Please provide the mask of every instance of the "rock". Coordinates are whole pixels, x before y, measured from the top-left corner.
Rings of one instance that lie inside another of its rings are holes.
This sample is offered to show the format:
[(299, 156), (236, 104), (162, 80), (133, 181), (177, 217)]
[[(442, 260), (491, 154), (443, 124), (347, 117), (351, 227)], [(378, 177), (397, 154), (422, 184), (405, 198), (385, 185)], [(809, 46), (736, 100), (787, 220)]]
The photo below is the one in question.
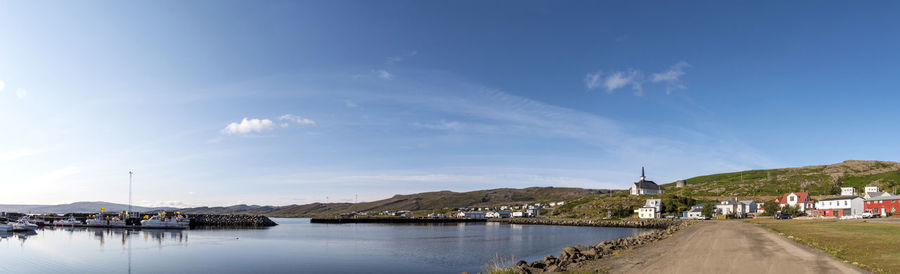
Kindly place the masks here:
[(525, 261), (521, 260), (517, 262), (516, 265), (517, 266), (521, 266), (529, 264)]

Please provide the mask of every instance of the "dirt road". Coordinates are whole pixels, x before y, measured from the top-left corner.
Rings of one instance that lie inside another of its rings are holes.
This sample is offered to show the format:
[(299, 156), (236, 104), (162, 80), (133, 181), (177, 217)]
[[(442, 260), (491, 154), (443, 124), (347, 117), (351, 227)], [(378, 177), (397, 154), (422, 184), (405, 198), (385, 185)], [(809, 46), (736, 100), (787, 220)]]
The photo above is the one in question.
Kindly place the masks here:
[(612, 273), (788, 273), (792, 274), (809, 273), (868, 273), (863, 270), (841, 262), (819, 251), (796, 243), (755, 225), (737, 221), (707, 221), (674, 235), (670, 238), (632, 250), (624, 254), (603, 259), (571, 270), (608, 270)]

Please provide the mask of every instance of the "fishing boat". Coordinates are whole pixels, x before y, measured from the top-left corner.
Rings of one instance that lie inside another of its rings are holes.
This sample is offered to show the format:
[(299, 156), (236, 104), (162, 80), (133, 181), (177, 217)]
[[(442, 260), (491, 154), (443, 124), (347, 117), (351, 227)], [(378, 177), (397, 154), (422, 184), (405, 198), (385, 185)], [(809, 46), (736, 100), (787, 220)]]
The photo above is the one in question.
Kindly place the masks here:
[(190, 220), (177, 214), (173, 217), (166, 217), (165, 211), (157, 215), (141, 221), (141, 227), (152, 228), (166, 228), (181, 229), (185, 229), (190, 227)]
[(27, 217), (23, 217), (16, 222), (11, 224), (12, 226), (12, 231), (32, 231), (38, 228), (38, 224), (31, 223)]
[(101, 210), (101, 214), (93, 215), (93, 218), (87, 219), (86, 224), (87, 226), (100, 227), (126, 227), (126, 222), (117, 216), (109, 217), (104, 217)]
[(65, 220), (61, 220), (56, 222), (54, 222), (54, 225), (68, 226), (73, 225), (78, 225), (82, 224), (82, 222), (77, 220), (74, 216), (70, 216), (69, 218)]

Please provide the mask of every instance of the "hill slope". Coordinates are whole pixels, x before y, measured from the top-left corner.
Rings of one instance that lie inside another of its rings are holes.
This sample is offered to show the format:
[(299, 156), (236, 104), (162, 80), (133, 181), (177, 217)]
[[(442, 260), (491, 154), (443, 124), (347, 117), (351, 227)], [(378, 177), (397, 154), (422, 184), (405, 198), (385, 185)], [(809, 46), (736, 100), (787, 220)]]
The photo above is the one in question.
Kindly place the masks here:
[(686, 188), (676, 188), (674, 183), (664, 184), (667, 193), (685, 196), (777, 196), (787, 192), (805, 191), (815, 195), (834, 195), (840, 193), (840, 187), (855, 187), (859, 193), (866, 185), (879, 186), (882, 190), (894, 192), (895, 187), (900, 186), (900, 163), (885, 161), (869, 161), (849, 160), (837, 164), (762, 170), (751, 170), (739, 172), (715, 174), (688, 178)]
[[(128, 208), (128, 205), (96, 201), (98, 202), (77, 202), (68, 204), (52, 205), (0, 205), (0, 211), (5, 212), (14, 212), (34, 214), (54, 214), (77, 213), (84, 213), (99, 212), (101, 208), (106, 208), (107, 212), (117, 212)], [(132, 211), (144, 212), (158, 210), (172, 210), (175, 208), (152, 208), (132, 205)]]
[(567, 200), (602, 194), (607, 192), (599, 190), (574, 188), (540, 187), (532, 187), (523, 189), (506, 188), (465, 192), (439, 191), (405, 195), (396, 195), (390, 198), (371, 202), (357, 203), (316, 203), (301, 205), (293, 205), (278, 207), (249, 206), (243, 205), (227, 207), (209, 207), (179, 209), (185, 213), (228, 213), (259, 214), (274, 217), (324, 217), (333, 216), (345, 212), (364, 211), (407, 210), (413, 211), (422, 210), (467, 207), (472, 207), (516, 204), (532, 202)]

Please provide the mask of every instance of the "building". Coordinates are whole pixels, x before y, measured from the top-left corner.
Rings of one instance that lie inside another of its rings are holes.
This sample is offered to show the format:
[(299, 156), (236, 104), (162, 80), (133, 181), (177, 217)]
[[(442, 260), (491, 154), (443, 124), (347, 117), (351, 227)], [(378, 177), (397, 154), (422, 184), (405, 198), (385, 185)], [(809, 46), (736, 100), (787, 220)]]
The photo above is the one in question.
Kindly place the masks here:
[(846, 218), (861, 217), (864, 210), (864, 200), (859, 197), (841, 197), (835, 198), (825, 199), (815, 203), (815, 207), (817, 212), (817, 216), (824, 217), (835, 217)]
[(492, 211), (487, 213), (484, 215), (488, 218), (509, 218), (512, 216), (511, 212), (507, 211)]
[(430, 213), (426, 216), (429, 218), (442, 219), (447, 217), (443, 214), (439, 213)]
[(535, 217), (539, 216), (540, 212), (540, 207), (538, 206), (529, 206), (525, 211), (525, 217)]
[(864, 211), (869, 212), (875, 215), (884, 216), (891, 216), (895, 214), (900, 207), (900, 195), (893, 195), (889, 196), (884, 196), (874, 197), (870, 199), (866, 199), (864, 202)]
[(757, 203), (757, 211), (758, 215), (759, 213), (763, 213), (765, 212), (764, 203)]
[(880, 192), (880, 190), (878, 186), (867, 186), (864, 188), (864, 192)]
[(865, 195), (864, 193), (863, 198), (867, 200), (870, 199), (877, 197), (886, 197), (893, 196), (893, 194), (886, 192), (865, 192)]
[(680, 180), (676, 182), (676, 188), (681, 188), (685, 187), (687, 183), (686, 180)]
[(520, 211), (515, 211), (517, 212), (512, 212), (512, 217), (525, 217), (525, 213)]
[(690, 219), (704, 219), (704, 217), (702, 213), (702, 208), (706, 205), (702, 203), (697, 205), (691, 206), (691, 209), (688, 210), (683, 213), (683, 218)]
[(734, 198), (730, 198), (715, 204), (716, 209), (717, 213), (724, 215), (732, 215), (738, 217), (743, 217), (743, 213), (741, 211), (741, 206)]
[(646, 180), (643, 166), (642, 168), (642, 174), (639, 181), (633, 183), (630, 190), (632, 195), (643, 195), (660, 194), (664, 193), (664, 188), (651, 181)]
[(856, 196), (856, 192), (855, 188), (851, 187), (841, 187), (841, 196)]
[(744, 215), (753, 213), (754, 214), (758, 212), (759, 205), (754, 201), (752, 200), (743, 200), (738, 202), (741, 206), (741, 210)]
[(787, 193), (782, 196), (775, 199), (774, 202), (779, 204), (780, 207), (789, 206), (799, 206), (800, 211), (804, 212), (808, 209), (813, 209), (815, 206), (814, 202), (810, 198), (808, 192), (790, 192), (792, 193)]
[(475, 219), (482, 219), (486, 218), (486, 214), (483, 212), (477, 212), (472, 211), (468, 212), (459, 212), (456, 216), (460, 218)]
[(646, 219), (659, 218), (661, 213), (661, 199), (647, 199), (644, 206), (634, 211), (639, 214), (638, 215), (639, 218)]

